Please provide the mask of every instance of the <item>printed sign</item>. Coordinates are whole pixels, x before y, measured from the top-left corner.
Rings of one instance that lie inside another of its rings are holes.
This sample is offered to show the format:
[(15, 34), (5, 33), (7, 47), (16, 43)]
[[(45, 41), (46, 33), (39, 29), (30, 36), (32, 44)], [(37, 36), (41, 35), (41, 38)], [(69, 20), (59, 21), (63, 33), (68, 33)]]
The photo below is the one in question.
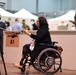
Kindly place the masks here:
[(13, 33), (6, 33), (6, 47), (19, 47), (19, 35), (17, 35), (17, 36), (13, 38), (11, 37)]

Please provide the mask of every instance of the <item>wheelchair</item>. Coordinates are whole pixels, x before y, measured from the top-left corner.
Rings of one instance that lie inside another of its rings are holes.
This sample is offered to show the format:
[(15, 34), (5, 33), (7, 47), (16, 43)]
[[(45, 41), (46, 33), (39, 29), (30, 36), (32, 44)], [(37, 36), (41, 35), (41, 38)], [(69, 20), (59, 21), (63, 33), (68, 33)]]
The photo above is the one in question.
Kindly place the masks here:
[[(52, 42), (54, 43), (52, 47), (51, 48), (47, 48), (41, 51), (39, 55), (37, 55), (39, 56), (35, 58), (37, 59), (33, 62), (31, 62), (31, 64), (36, 70), (41, 72), (47, 75), (50, 75), (55, 73), (60, 70), (61, 73), (62, 71), (61, 67), (62, 65), (62, 59), (61, 55), (58, 50), (57, 51), (54, 47), (55, 43), (58, 43), (56, 42)], [(28, 73), (26, 67), (25, 69), (20, 69), (22, 73), (24, 73), (26, 68), (26, 72)], [(28, 56), (27, 55), (27, 57), (28, 57)], [(27, 75), (28, 75), (29, 74), (27, 74)]]
[[(57, 48), (54, 48), (59, 46), (54, 45), (59, 42), (54, 42), (56, 41), (52, 42), (52, 46), (49, 48), (45, 48), (47, 49), (42, 50), (38, 56), (37, 58), (36, 56), (36, 60), (33, 62), (31, 62), (31, 65), (38, 71), (43, 73), (47, 75), (51, 75), (54, 74), (60, 70), (61, 73), (62, 71), (62, 67), (61, 69), (62, 63), (62, 61), (61, 52), (58, 51)], [(27, 69), (24, 65), (26, 64), (24, 64), (21, 69), (20, 69), (22, 73), (24, 73), (26, 69), (26, 75), (28, 75), (29, 71), (29, 69)], [(29, 54), (25, 57), (27, 57), (25, 61), (27, 62), (27, 60), (30, 55)], [(18, 34), (15, 34), (11, 37), (13, 38)], [(60, 50), (62, 51), (64, 50)]]

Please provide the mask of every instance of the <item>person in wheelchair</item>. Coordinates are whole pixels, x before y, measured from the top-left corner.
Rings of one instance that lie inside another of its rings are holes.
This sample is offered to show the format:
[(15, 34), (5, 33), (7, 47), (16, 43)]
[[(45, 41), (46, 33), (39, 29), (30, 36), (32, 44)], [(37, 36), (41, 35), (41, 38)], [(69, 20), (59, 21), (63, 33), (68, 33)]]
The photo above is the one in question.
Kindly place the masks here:
[(34, 49), (31, 49), (30, 45), (32, 44), (27, 44), (23, 46), (22, 57), (19, 63), (20, 64), (14, 63), (14, 66), (21, 69), (24, 64), (24, 69), (25, 67), (25, 63), (26, 65), (27, 61), (24, 62), (24, 60), (26, 60), (28, 55), (28, 53), (31, 58), (28, 59), (28, 63), (31, 64), (29, 63), (34, 62), (37, 57), (42, 50), (51, 46), (52, 44), (52, 42), (49, 30), (47, 21), (44, 17), (40, 16), (40, 18), (39, 16), (37, 22), (38, 30), (36, 34), (35, 36), (35, 34), (31, 34), (27, 29), (26, 31), (23, 27), (22, 31), (33, 39), (34, 39), (34, 44), (33, 42), (34, 46)]

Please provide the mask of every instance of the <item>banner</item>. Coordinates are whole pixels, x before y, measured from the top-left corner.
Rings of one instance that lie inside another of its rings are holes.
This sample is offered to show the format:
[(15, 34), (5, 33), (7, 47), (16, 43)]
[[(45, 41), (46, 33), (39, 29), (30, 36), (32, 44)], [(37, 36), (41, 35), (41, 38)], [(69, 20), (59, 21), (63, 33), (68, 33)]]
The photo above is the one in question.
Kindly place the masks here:
[(11, 37), (13, 33), (6, 33), (6, 47), (19, 47), (19, 35), (18, 35), (14, 38)]

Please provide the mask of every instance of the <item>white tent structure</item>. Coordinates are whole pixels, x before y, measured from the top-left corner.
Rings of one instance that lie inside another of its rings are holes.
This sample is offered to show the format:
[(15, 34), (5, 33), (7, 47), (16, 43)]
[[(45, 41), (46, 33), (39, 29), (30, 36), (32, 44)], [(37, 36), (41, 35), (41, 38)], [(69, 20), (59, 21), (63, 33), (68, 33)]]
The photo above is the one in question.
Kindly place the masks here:
[(74, 20), (75, 12), (76, 11), (71, 10), (70, 11), (63, 15), (59, 17), (52, 19), (49, 20)]
[(22, 9), (13, 15), (13, 17), (23, 18), (32, 19), (37, 19), (38, 17), (32, 14), (23, 8), (24, 9)]
[(13, 14), (1, 8), (0, 9), (0, 15), (2, 16), (9, 17), (13, 17)]
[(74, 21), (75, 11), (71, 10), (65, 14), (61, 16), (56, 18), (50, 19), (47, 20), (49, 25), (49, 29), (52, 30), (57, 30), (58, 24), (62, 22), (60, 21), (63, 21), (70, 26), (68, 27), (71, 28), (72, 24), (73, 23), (69, 22), (70, 20)]

